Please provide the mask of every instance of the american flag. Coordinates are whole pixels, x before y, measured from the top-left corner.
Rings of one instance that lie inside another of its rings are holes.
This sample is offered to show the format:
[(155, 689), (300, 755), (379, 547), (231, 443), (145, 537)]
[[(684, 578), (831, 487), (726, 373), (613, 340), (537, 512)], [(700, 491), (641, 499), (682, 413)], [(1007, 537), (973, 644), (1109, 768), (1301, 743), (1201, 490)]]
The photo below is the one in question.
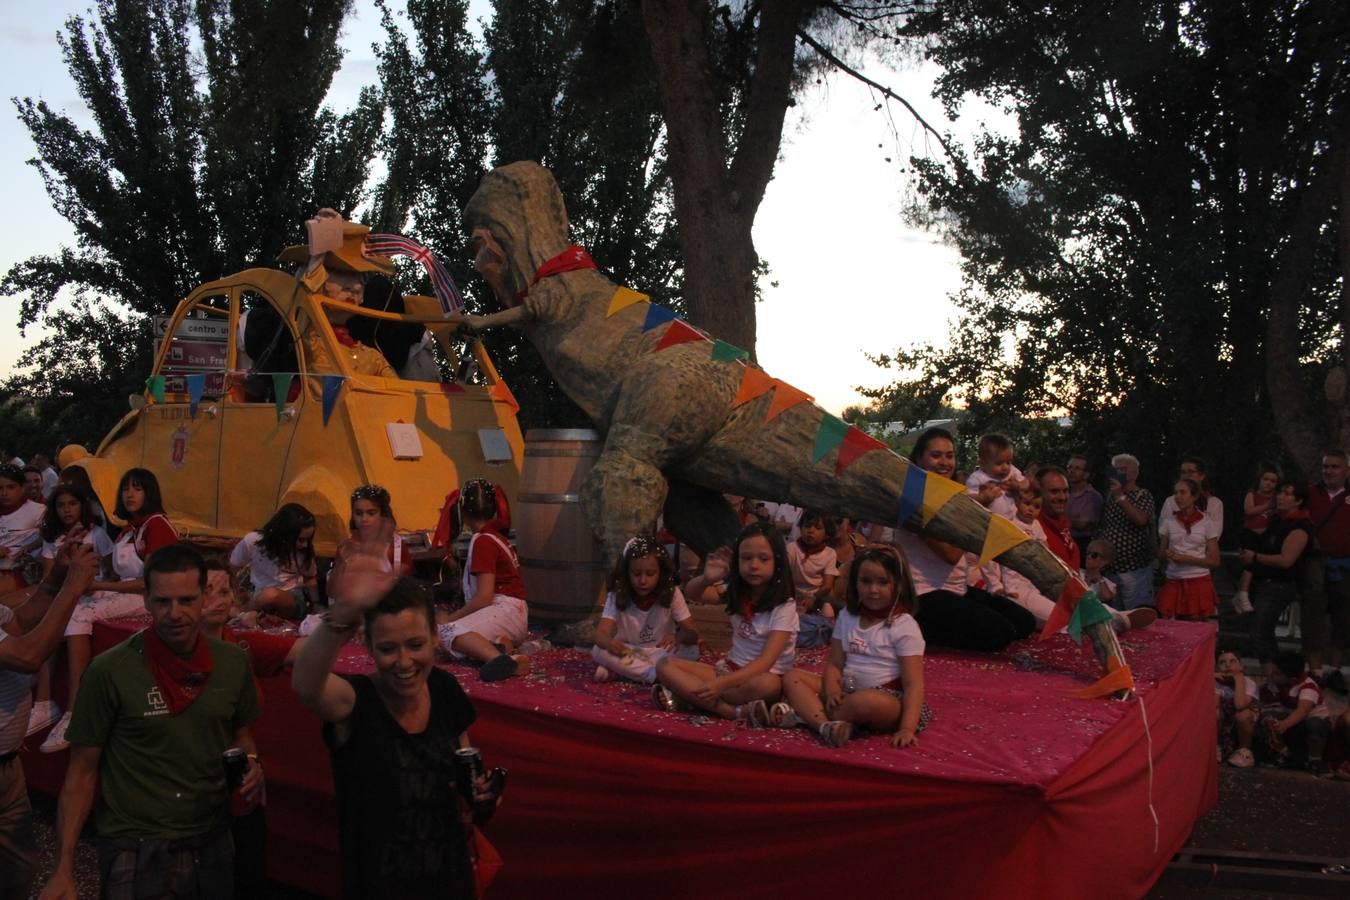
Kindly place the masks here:
[(448, 272), (429, 249), (405, 236), (389, 234), (371, 234), (366, 236), (364, 243), (364, 253), (369, 256), (406, 256), (420, 263), (425, 269), (431, 281), (434, 292), (445, 314), (461, 312), (464, 306), (462, 296), (457, 286)]

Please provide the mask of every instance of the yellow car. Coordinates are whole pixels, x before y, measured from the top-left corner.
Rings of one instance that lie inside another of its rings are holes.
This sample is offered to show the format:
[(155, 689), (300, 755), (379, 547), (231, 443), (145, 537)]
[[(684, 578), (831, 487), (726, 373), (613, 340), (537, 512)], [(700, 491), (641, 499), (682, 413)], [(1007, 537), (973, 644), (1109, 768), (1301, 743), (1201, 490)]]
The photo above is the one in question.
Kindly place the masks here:
[[(131, 397), (133, 407), (91, 455), (76, 446), (62, 451), (62, 464), (83, 468), (107, 511), (112, 514), (119, 477), (129, 468), (143, 467), (157, 475), (168, 516), (185, 539), (209, 544), (234, 540), (261, 526), (282, 503), (297, 502), (311, 510), (317, 519), (316, 553), (330, 557), (347, 533), (350, 494), (358, 485), (375, 482), (389, 489), (400, 533), (432, 532), (445, 496), (468, 478), (482, 477), (504, 485), (510, 497), (516, 494), (523, 448), (515, 401), (479, 342), (473, 342), (461, 366), (452, 338), (455, 325), (444, 320), (435, 298), (408, 295), (403, 315), (362, 309), (359, 314), (390, 322), (425, 325), (460, 374), (475, 368), (479, 375), (435, 383), (355, 373), (324, 310), (342, 304), (307, 289), (292, 274), (257, 267), (202, 285), (184, 300), (166, 324), (145, 395)], [(261, 372), (243, 347), (240, 316), (266, 302), (277, 316), (295, 351), (295, 374)], [(332, 405), (325, 424), (325, 389)]]

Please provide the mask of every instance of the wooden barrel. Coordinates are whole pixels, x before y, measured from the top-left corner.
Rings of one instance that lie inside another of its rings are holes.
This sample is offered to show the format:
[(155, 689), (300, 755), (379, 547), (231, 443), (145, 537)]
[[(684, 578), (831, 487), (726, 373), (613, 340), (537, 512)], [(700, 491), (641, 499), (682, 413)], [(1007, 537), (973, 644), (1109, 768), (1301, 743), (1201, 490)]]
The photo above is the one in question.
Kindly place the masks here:
[(512, 514), (523, 577), (526, 583), (531, 620), (541, 625), (558, 625), (583, 620), (599, 610), (605, 595), (606, 574), (601, 545), (594, 538), (580, 503), (581, 486), (602, 450), (600, 434), (588, 429), (542, 429), (527, 431), (518, 494), (513, 503)]

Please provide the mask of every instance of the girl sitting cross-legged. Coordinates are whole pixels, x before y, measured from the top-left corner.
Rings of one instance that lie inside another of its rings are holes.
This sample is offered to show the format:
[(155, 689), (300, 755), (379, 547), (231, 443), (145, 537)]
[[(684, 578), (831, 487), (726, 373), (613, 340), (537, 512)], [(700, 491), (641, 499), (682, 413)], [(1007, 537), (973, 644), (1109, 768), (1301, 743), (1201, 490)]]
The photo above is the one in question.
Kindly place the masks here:
[(610, 591), (595, 633), (591, 656), (597, 664), (595, 681), (608, 681), (613, 675), (650, 684), (656, 680), (656, 662), (670, 652), (688, 659), (697, 659), (699, 636), (684, 597), (676, 583), (674, 562), (663, 546), (653, 536), (639, 535), (629, 540), (610, 580)]
[(670, 711), (680, 702), (728, 719), (747, 719), (754, 728), (768, 725), (768, 702), (776, 701), (781, 696), (781, 676), (790, 669), (795, 656), (795, 639), (799, 622), (784, 540), (772, 523), (755, 522), (741, 531), (729, 559), (724, 551), (709, 554), (704, 573), (705, 581), (716, 582), (731, 572), (726, 597), (733, 639), (729, 654), (717, 667), (668, 655), (657, 663), (658, 684), (653, 687), (653, 700), (658, 707)]

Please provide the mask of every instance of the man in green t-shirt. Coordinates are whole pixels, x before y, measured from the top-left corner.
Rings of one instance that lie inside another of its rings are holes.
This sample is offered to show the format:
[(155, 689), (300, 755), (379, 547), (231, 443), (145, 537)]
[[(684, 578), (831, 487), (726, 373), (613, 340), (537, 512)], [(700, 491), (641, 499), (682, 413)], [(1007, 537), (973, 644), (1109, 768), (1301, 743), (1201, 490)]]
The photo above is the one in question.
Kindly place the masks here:
[(140, 896), (206, 898), (228, 898), (233, 896), (229, 806), (221, 755), (229, 747), (240, 747), (250, 756), (240, 793), (248, 801), (260, 795), (263, 778), (248, 725), (260, 715), (247, 655), (244, 650), (200, 635), (200, 616), (207, 569), (197, 551), (180, 544), (160, 548), (145, 562), (146, 605), (152, 625), (93, 660), (81, 684), (68, 733), (71, 754), (58, 808), (58, 855), (56, 868), (42, 898), (76, 898), (73, 870), (76, 842), (93, 803), (95, 784), (101, 776), (101, 800), (96, 815), (103, 896), (109, 898)]

